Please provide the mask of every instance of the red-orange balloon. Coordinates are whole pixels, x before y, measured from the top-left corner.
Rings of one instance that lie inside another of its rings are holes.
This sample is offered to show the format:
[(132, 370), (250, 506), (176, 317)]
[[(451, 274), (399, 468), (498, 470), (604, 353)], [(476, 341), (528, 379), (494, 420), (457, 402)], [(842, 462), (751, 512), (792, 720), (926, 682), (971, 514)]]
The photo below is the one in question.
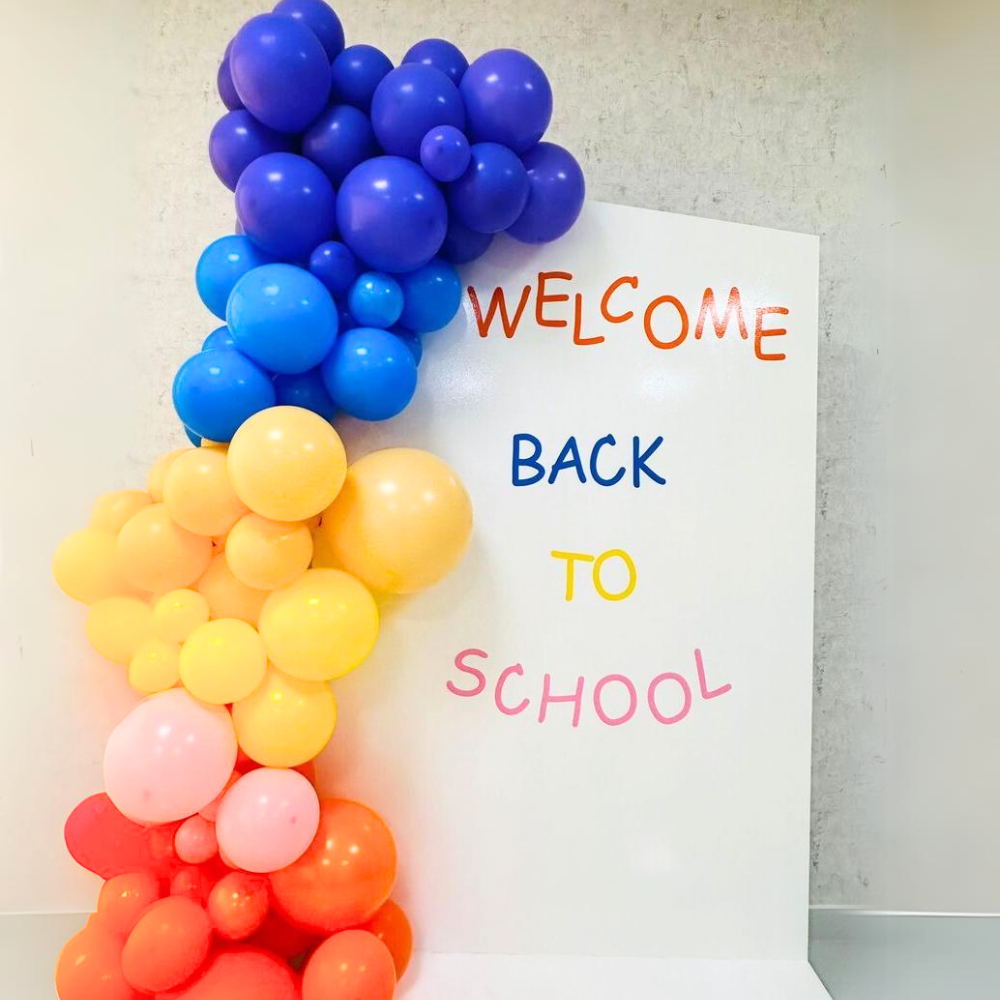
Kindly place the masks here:
[(199, 903), (185, 896), (173, 895), (160, 900), (149, 907), (139, 919), (127, 940), (122, 955), (122, 967), (126, 980), (137, 989), (150, 993), (170, 990), (180, 985), (197, 971), (207, 957), (211, 935), (211, 926), (207, 915)]
[(275, 903), (288, 919), (308, 930), (329, 934), (356, 926), (370, 918), (389, 896), (395, 879), (396, 851), (391, 833), (378, 815), (363, 805), (345, 800), (327, 800), (321, 803), (320, 825), (316, 836), (304, 855), (291, 865), (270, 875)]
[(393, 958), (397, 981), (401, 978), (408, 967), (412, 953), (412, 929), (406, 914), (399, 905), (390, 899), (380, 908), (372, 918), (358, 929), (367, 931), (375, 936), (385, 944)]
[(122, 940), (111, 931), (97, 922), (92, 922), (67, 942), (60, 954), (57, 964), (55, 979), (56, 990), (60, 1000), (135, 1000), (136, 994), (125, 978), (122, 969)]
[(296, 986), (294, 974), (287, 965), (274, 956), (257, 949), (246, 948), (222, 951), (212, 960), (207, 969), (190, 988), (181, 993), (182, 1000), (298, 1000), (299, 995)]
[(374, 935), (362, 930), (347, 930), (334, 935), (321, 944), (309, 959), (304, 970), (302, 988), (302, 1000), (391, 1000), (395, 991), (396, 979), (392, 956), (386, 946)]
[(255, 933), (248, 943), (273, 953), (284, 959), (292, 959), (302, 955), (318, 944), (321, 938), (287, 921), (271, 907), (260, 929)]
[(207, 908), (209, 917), (218, 935), (226, 940), (242, 940), (255, 933), (263, 923), (269, 910), (269, 884), (266, 877), (233, 870), (216, 883), (209, 894)]
[(105, 882), (100, 892), (98, 902), (98, 920), (123, 939), (129, 935), (143, 911), (160, 897), (159, 884), (157, 878), (147, 871), (139, 871), (115, 876)]

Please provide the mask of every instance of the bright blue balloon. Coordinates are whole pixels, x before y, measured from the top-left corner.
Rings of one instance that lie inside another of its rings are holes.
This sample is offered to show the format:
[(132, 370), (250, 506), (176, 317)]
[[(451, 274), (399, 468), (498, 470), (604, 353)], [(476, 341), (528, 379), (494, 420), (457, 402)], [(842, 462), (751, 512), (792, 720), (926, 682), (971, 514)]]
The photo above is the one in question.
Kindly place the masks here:
[(334, 296), (342, 296), (346, 294), (357, 276), (359, 269), (355, 256), (345, 244), (337, 241), (328, 241), (319, 245), (310, 256), (309, 271), (320, 280)]
[(325, 386), (319, 367), (299, 374), (282, 374), (275, 376), (274, 381), (277, 405), (297, 406), (315, 412), (331, 423), (336, 413), (336, 407)]
[(236, 205), (238, 217), (247, 235), (262, 249), (274, 257), (286, 260), (306, 260), (315, 247), (332, 236), (336, 225), (336, 198), (332, 185), (321, 169), (309, 160), (297, 154), (282, 152), (267, 154), (256, 159), (241, 174), (236, 189)]
[(219, 95), (227, 109), (232, 110), (241, 109), (243, 105), (233, 83), (230, 68), (230, 56), (232, 40), (227, 46), (217, 74), (217, 87)]
[(371, 123), (377, 140), (387, 154), (419, 160), (421, 143), (428, 130), (441, 125), (450, 125), (460, 129), (465, 125), (465, 109), (458, 89), (448, 76), (433, 67), (419, 63), (410, 63), (393, 70), (382, 79), (374, 93), (371, 104)]
[(473, 62), (461, 80), (460, 89), (467, 109), (469, 134), (474, 142), (497, 142), (519, 153), (524, 152), (540, 140), (550, 121), (552, 110), (552, 91), (546, 76), (538, 64), (522, 52), (511, 49), (498, 49), (485, 53)]
[(542, 142), (524, 154), (523, 161), (528, 173), (530, 187), (529, 196), (525, 209), (508, 231), (511, 236), (523, 242), (535, 244), (555, 240), (569, 230), (578, 218), (585, 198), (585, 182), (582, 170), (572, 154), (557, 144)]
[(189, 428), (185, 426), (184, 430), (187, 437), (193, 446), (200, 447), (202, 442), (202, 438)]
[(449, 182), (458, 179), (469, 166), (471, 155), (470, 145), (464, 133), (459, 129), (449, 125), (442, 125), (427, 132), (420, 145), (420, 153), (419, 157), (421, 164), (431, 177), (440, 182)]
[(431, 332), (447, 325), (457, 312), (461, 301), (462, 288), (457, 271), (449, 262), (436, 258), (420, 269), (400, 276), (404, 305), (400, 318), (403, 326), (417, 333)]
[(234, 191), (242, 171), (254, 160), (267, 153), (292, 150), (293, 138), (286, 134), (275, 131), (262, 124), (244, 109), (230, 111), (217, 121), (211, 132), (209, 140), (209, 157), (216, 174), (226, 187)]
[(228, 299), (235, 284), (249, 271), (273, 260), (244, 235), (228, 235), (215, 240), (203, 251), (197, 264), (195, 277), (197, 290), (202, 302), (218, 318), (225, 319)]
[(423, 349), (420, 335), (414, 332), (397, 325), (391, 328), (390, 332), (404, 343), (413, 355), (414, 361), (419, 367), (421, 361)]
[(440, 38), (429, 38), (416, 43), (411, 47), (403, 58), (402, 63), (417, 63), (431, 66), (443, 72), (457, 85), (468, 68), (468, 62), (463, 54), (454, 44)]
[(274, 263), (252, 270), (238, 282), (229, 298), (226, 320), (238, 350), (269, 371), (284, 374), (298, 374), (317, 366), (330, 351), (338, 330), (337, 309), (327, 288), (308, 271), (290, 264)]
[(505, 230), (519, 217), (525, 206), (530, 191), (527, 173), (519, 157), (505, 146), (485, 141), (471, 146), (471, 162), (465, 173), (448, 188), (448, 203), (455, 217), (464, 225), (477, 232), (494, 233)]
[(345, 48), (332, 62), (330, 69), (331, 88), (330, 99), (337, 103), (348, 104), (367, 112), (371, 105), (372, 97), (379, 83), (393, 68), (392, 63), (384, 53), (371, 45), (359, 44)]
[(400, 157), (384, 156), (371, 159), (359, 165), (345, 179), (337, 195), (336, 214), (342, 240), (362, 261), (375, 270), (392, 273), (413, 270), (425, 264), (436, 254), (444, 239), (448, 223), (448, 212), (444, 198), (434, 181), (419, 165)]
[(323, 381), (337, 407), (352, 416), (366, 420), (383, 420), (393, 417), (403, 410), (413, 396), (417, 382), (417, 367), (411, 352), (401, 339), (384, 329), (358, 327), (340, 336), (322, 366)]
[(318, 118), (304, 135), (302, 141), (302, 154), (318, 165), (335, 185), (339, 185), (350, 170), (365, 160), (380, 153), (370, 121), (364, 112), (350, 105), (343, 104), (330, 107)]
[(375, 272), (366, 272), (358, 277), (351, 287), (348, 297), (348, 307), (358, 326), (387, 329), (399, 320), (404, 308), (404, 295), (399, 283), (388, 275)]
[(176, 411), (183, 424), (198, 436), (220, 442), (229, 441), (243, 422), (253, 414), (275, 404), (275, 392), (270, 376), (251, 360), (237, 350), (211, 350), (201, 352), (188, 359), (180, 368), (173, 382), (173, 400)]
[(330, 90), (329, 60), (319, 38), (299, 20), (277, 14), (263, 14), (251, 18), (236, 34), (230, 54), (230, 68), (236, 91), (246, 108), (265, 125), (282, 132), (302, 131), (325, 107)]
[(344, 49), (344, 32), (339, 18), (333, 9), (322, 0), (280, 0), (273, 9), (275, 13), (294, 18), (310, 29), (317, 37), (323, 46), (329, 60), (333, 59)]
[(470, 262), (482, 256), (489, 248), (494, 238), (493, 234), (480, 233), (469, 229), (452, 217), (449, 222), (448, 230), (439, 254), (446, 260), (456, 265)]
[(202, 345), (201, 351), (211, 350), (232, 349), (236, 346), (228, 326), (224, 325), (211, 332), (205, 339)]

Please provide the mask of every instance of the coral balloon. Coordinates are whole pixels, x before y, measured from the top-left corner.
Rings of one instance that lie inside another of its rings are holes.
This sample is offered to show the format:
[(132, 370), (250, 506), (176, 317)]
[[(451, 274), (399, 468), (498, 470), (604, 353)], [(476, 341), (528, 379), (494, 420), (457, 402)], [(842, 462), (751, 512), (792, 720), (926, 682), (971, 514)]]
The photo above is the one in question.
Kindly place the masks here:
[(182, 588), (164, 593), (153, 606), (153, 618), (157, 635), (162, 639), (176, 643), (184, 642), (195, 629), (209, 620), (210, 611), (208, 601), (205, 596), (195, 590)]
[(191, 977), (207, 958), (212, 927), (201, 904), (183, 896), (169, 896), (152, 904), (138, 920), (125, 943), (121, 961), (124, 978), (135, 988), (148, 993), (172, 989)]
[(412, 955), (412, 929), (406, 914), (399, 905), (390, 899), (379, 909), (373, 917), (359, 928), (373, 934), (386, 945), (393, 959), (397, 981), (402, 977), (408, 966)]
[(185, 820), (178, 829), (174, 839), (175, 852), (181, 861), (195, 865), (208, 861), (218, 853), (218, 844), (213, 824), (199, 814)]
[(217, 705), (229, 704), (247, 696), (258, 686), (264, 676), (267, 660), (263, 642), (253, 626), (238, 618), (212, 620), (196, 629), (182, 646), (179, 663), (180, 679), (190, 693), (202, 701)]
[(375, 936), (363, 930), (348, 930), (334, 935), (320, 945), (308, 960), (303, 975), (302, 994), (303, 1000), (390, 1000), (395, 992), (396, 978), (392, 956), (385, 944)]
[(164, 501), (166, 508), (174, 522), (188, 531), (198, 535), (216, 536), (225, 534), (247, 510), (234, 492), (228, 476), (225, 450), (213, 448), (198, 448), (178, 457), (168, 471), (164, 485)]
[(229, 568), (224, 553), (219, 553), (213, 557), (205, 573), (196, 584), (196, 590), (207, 600), (212, 618), (237, 618), (256, 626), (263, 605), (268, 595), (266, 591), (253, 589), (242, 583), (235, 577)]
[(179, 678), (179, 665), (180, 647), (178, 643), (167, 641), (155, 636), (144, 641), (138, 648), (130, 661), (128, 669), (128, 682), (133, 689), (145, 695), (167, 690), (175, 685)]
[(89, 526), (116, 534), (127, 520), (142, 508), (150, 504), (153, 500), (148, 493), (138, 490), (119, 490), (106, 493), (99, 497), (93, 504)]
[(56, 991), (60, 1000), (134, 1000), (136, 995), (124, 976), (122, 969), (122, 941), (113, 933), (96, 922), (90, 924), (68, 941), (61, 951), (57, 964), (55, 979)]
[(106, 881), (100, 890), (97, 912), (101, 924), (122, 938), (128, 937), (143, 911), (160, 897), (159, 883), (156, 877), (149, 871), (136, 871), (115, 876)]
[(224, 951), (215, 956), (205, 971), (192, 986), (184, 991), (182, 1000), (300, 1000), (294, 977), (287, 965), (272, 955), (258, 949), (244, 948)]
[(193, 534), (173, 522), (165, 503), (155, 503), (138, 511), (121, 529), (117, 538), (117, 555), (118, 567), (127, 581), (142, 590), (161, 592), (184, 587), (196, 581), (204, 572), (211, 558), (211, 542), (209, 538)]
[(115, 535), (109, 531), (93, 527), (88, 527), (72, 533), (61, 541), (55, 551), (52, 563), (52, 571), (58, 586), (70, 597), (88, 605), (108, 597), (133, 593), (132, 589), (122, 576), (117, 565)]
[(227, 563), (238, 580), (253, 588), (270, 590), (290, 584), (309, 567), (313, 550), (311, 533), (303, 523), (274, 521), (249, 512), (235, 524), (227, 537), (225, 550)]
[(128, 597), (109, 597), (91, 604), (86, 621), (86, 632), (88, 640), (98, 653), (113, 662), (127, 666), (143, 643), (154, 636), (153, 614), (146, 601)]
[(235, 871), (226, 875), (215, 884), (208, 897), (207, 912), (218, 936), (231, 941), (246, 939), (259, 930), (263, 924), (269, 911), (269, 884), (266, 877)]
[(287, 959), (292, 959), (305, 953), (318, 943), (318, 937), (288, 922), (271, 907), (261, 927), (253, 937), (249, 943)]

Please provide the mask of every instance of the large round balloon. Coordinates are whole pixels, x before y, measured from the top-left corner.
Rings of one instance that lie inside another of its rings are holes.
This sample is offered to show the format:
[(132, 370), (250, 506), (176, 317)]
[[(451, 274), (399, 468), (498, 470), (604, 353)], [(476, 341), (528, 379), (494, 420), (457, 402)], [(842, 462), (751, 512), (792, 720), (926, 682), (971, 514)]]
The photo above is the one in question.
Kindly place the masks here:
[(519, 157), (506, 147), (492, 142), (481, 142), (471, 146), (471, 162), (463, 175), (448, 187), (448, 201), (454, 215), (467, 228), (483, 233), (495, 233), (507, 229), (519, 216), (525, 207), (529, 193), (529, 182), (525, 168)]
[(529, 194), (525, 209), (508, 230), (509, 234), (520, 241), (534, 244), (552, 241), (565, 234), (577, 220), (583, 205), (585, 194), (585, 183), (582, 171), (572, 154), (557, 144), (542, 142), (526, 153), (522, 159), (528, 174)]
[(396, 977), (392, 956), (385, 944), (368, 931), (355, 929), (341, 932), (332, 936), (321, 944), (308, 959), (303, 973), (302, 990), (303, 1000), (328, 1000), (335, 997), (349, 997), (353, 1000), (391, 1000), (395, 991)]
[(462, 287), (455, 267), (437, 257), (424, 267), (399, 277), (405, 303), (399, 321), (406, 329), (419, 333), (434, 331), (448, 324), (457, 312), (461, 301)]
[(344, 48), (344, 32), (339, 18), (333, 9), (322, 0), (280, 0), (273, 9), (274, 13), (294, 18), (311, 30), (321, 42), (329, 60), (333, 60)]
[(285, 963), (266, 951), (253, 948), (234, 948), (218, 952), (210, 961), (205, 971), (182, 994), (183, 1000), (298, 1000), (299, 994), (293, 972)]
[(345, 48), (332, 62), (330, 69), (331, 90), (330, 97), (336, 103), (349, 104), (365, 112), (369, 110), (374, 92), (381, 79), (393, 69), (392, 63), (385, 54), (375, 47), (365, 44), (358, 44)]
[(116, 539), (116, 562), (126, 580), (139, 589), (158, 593), (188, 586), (196, 581), (208, 567), (212, 551), (210, 538), (186, 530), (174, 522), (165, 503), (156, 503), (141, 509), (124, 524)]
[(210, 134), (209, 143), (209, 157), (216, 174), (229, 190), (234, 190), (242, 171), (255, 159), (270, 152), (289, 151), (293, 148), (293, 137), (273, 130), (262, 124), (244, 109), (230, 111), (217, 121)]
[(172, 463), (167, 471), (163, 494), (167, 511), (174, 522), (192, 533), (211, 537), (225, 535), (235, 522), (248, 511), (233, 491), (227, 472), (226, 453), (220, 448), (198, 448), (185, 452)]
[(202, 252), (196, 267), (196, 287), (201, 300), (212, 313), (221, 319), (225, 319), (227, 302), (234, 285), (249, 271), (268, 262), (272, 259), (244, 235), (228, 235), (215, 240)]
[(94, 921), (75, 935), (65, 944), (59, 955), (55, 976), (55, 986), (59, 1000), (134, 1000), (136, 995), (123, 974), (121, 961), (123, 944), (120, 937)]
[(100, 924), (123, 938), (128, 936), (143, 911), (160, 897), (159, 882), (152, 872), (140, 870), (116, 875), (104, 883), (99, 893), (97, 912)]
[(322, 168), (334, 185), (339, 185), (347, 174), (357, 165), (367, 159), (378, 154), (379, 148), (368, 117), (359, 109), (348, 104), (332, 105), (318, 118), (304, 135), (302, 141), (302, 154)]
[(228, 110), (236, 110), (244, 107), (233, 83), (230, 67), (230, 57), (232, 45), (231, 40), (226, 48), (217, 73), (217, 89), (222, 102)]
[(234, 870), (218, 881), (212, 889), (207, 900), (207, 912), (217, 934), (227, 940), (243, 940), (260, 929), (267, 917), (269, 910), (269, 883), (266, 878)]
[(321, 367), (324, 382), (336, 406), (350, 415), (366, 420), (384, 420), (399, 414), (411, 400), (417, 386), (417, 369), (411, 353), (399, 340), (386, 330), (372, 327), (358, 327), (341, 335)]
[(446, 74), (457, 87), (468, 67), (468, 62), (460, 50), (452, 43), (440, 38), (429, 38), (417, 42), (409, 49), (403, 58), (402, 63), (416, 63), (431, 66)]
[(186, 897), (174, 895), (155, 901), (139, 919), (126, 940), (122, 956), (122, 969), (127, 982), (144, 993), (155, 993), (173, 989), (191, 977), (207, 958), (211, 937), (211, 927), (208, 917), (200, 903)]
[(438, 126), (449, 125), (460, 129), (464, 127), (466, 115), (458, 89), (447, 75), (434, 67), (420, 63), (408, 63), (388, 73), (380, 82), (373, 95), (371, 107), (371, 122), (376, 137), (386, 153), (419, 160), (421, 141), (429, 130)]

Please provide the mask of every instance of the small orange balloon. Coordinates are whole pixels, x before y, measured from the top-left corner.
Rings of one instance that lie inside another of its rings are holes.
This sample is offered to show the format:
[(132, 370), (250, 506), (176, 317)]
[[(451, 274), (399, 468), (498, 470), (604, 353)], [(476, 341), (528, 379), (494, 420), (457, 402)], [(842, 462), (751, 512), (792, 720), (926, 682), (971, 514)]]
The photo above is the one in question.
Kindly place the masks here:
[(158, 880), (149, 871), (140, 871), (115, 876), (106, 881), (102, 887), (99, 895), (97, 912), (100, 923), (123, 938), (128, 937), (143, 911), (160, 897)]
[(210, 538), (194, 534), (176, 524), (171, 518), (164, 503), (155, 503), (140, 510), (124, 524), (117, 537), (117, 564), (125, 580), (140, 589), (159, 593), (189, 586), (202, 576), (209, 564), (212, 549)]
[(408, 967), (412, 953), (412, 928), (405, 913), (399, 905), (390, 898), (371, 919), (359, 928), (373, 934), (387, 946), (393, 959), (397, 981), (401, 978)]
[(134, 1000), (136, 994), (123, 975), (122, 966), (122, 940), (98, 921), (93, 921), (67, 942), (58, 958), (55, 979), (56, 992), (60, 1000)]
[(333, 935), (317, 948), (306, 964), (302, 984), (302, 1000), (391, 1000), (395, 991), (396, 979), (392, 957), (386, 945), (372, 934), (362, 930), (348, 930)]
[(149, 907), (139, 919), (128, 938), (122, 954), (122, 967), (126, 980), (135, 988), (148, 993), (169, 990), (181, 984), (198, 970), (207, 957), (211, 934), (211, 926), (207, 915), (200, 904), (185, 896), (173, 895), (160, 900)]
[(296, 926), (286, 920), (271, 907), (261, 927), (248, 943), (266, 950), (286, 959), (293, 959), (306, 953), (319, 943), (321, 938)]
[(269, 885), (266, 877), (239, 871), (233, 871), (218, 881), (209, 895), (207, 908), (209, 917), (218, 935), (228, 940), (243, 940), (260, 929), (267, 915), (269, 907)]
[(253, 589), (239, 581), (229, 568), (224, 553), (220, 552), (213, 556), (207, 569), (194, 588), (207, 599), (212, 619), (237, 618), (256, 626), (264, 603), (268, 596), (267, 591)]
[(206, 970), (193, 985), (182, 993), (183, 1000), (298, 1000), (299, 995), (294, 975), (289, 967), (277, 957), (259, 949), (240, 948), (223, 951), (216, 955)]

